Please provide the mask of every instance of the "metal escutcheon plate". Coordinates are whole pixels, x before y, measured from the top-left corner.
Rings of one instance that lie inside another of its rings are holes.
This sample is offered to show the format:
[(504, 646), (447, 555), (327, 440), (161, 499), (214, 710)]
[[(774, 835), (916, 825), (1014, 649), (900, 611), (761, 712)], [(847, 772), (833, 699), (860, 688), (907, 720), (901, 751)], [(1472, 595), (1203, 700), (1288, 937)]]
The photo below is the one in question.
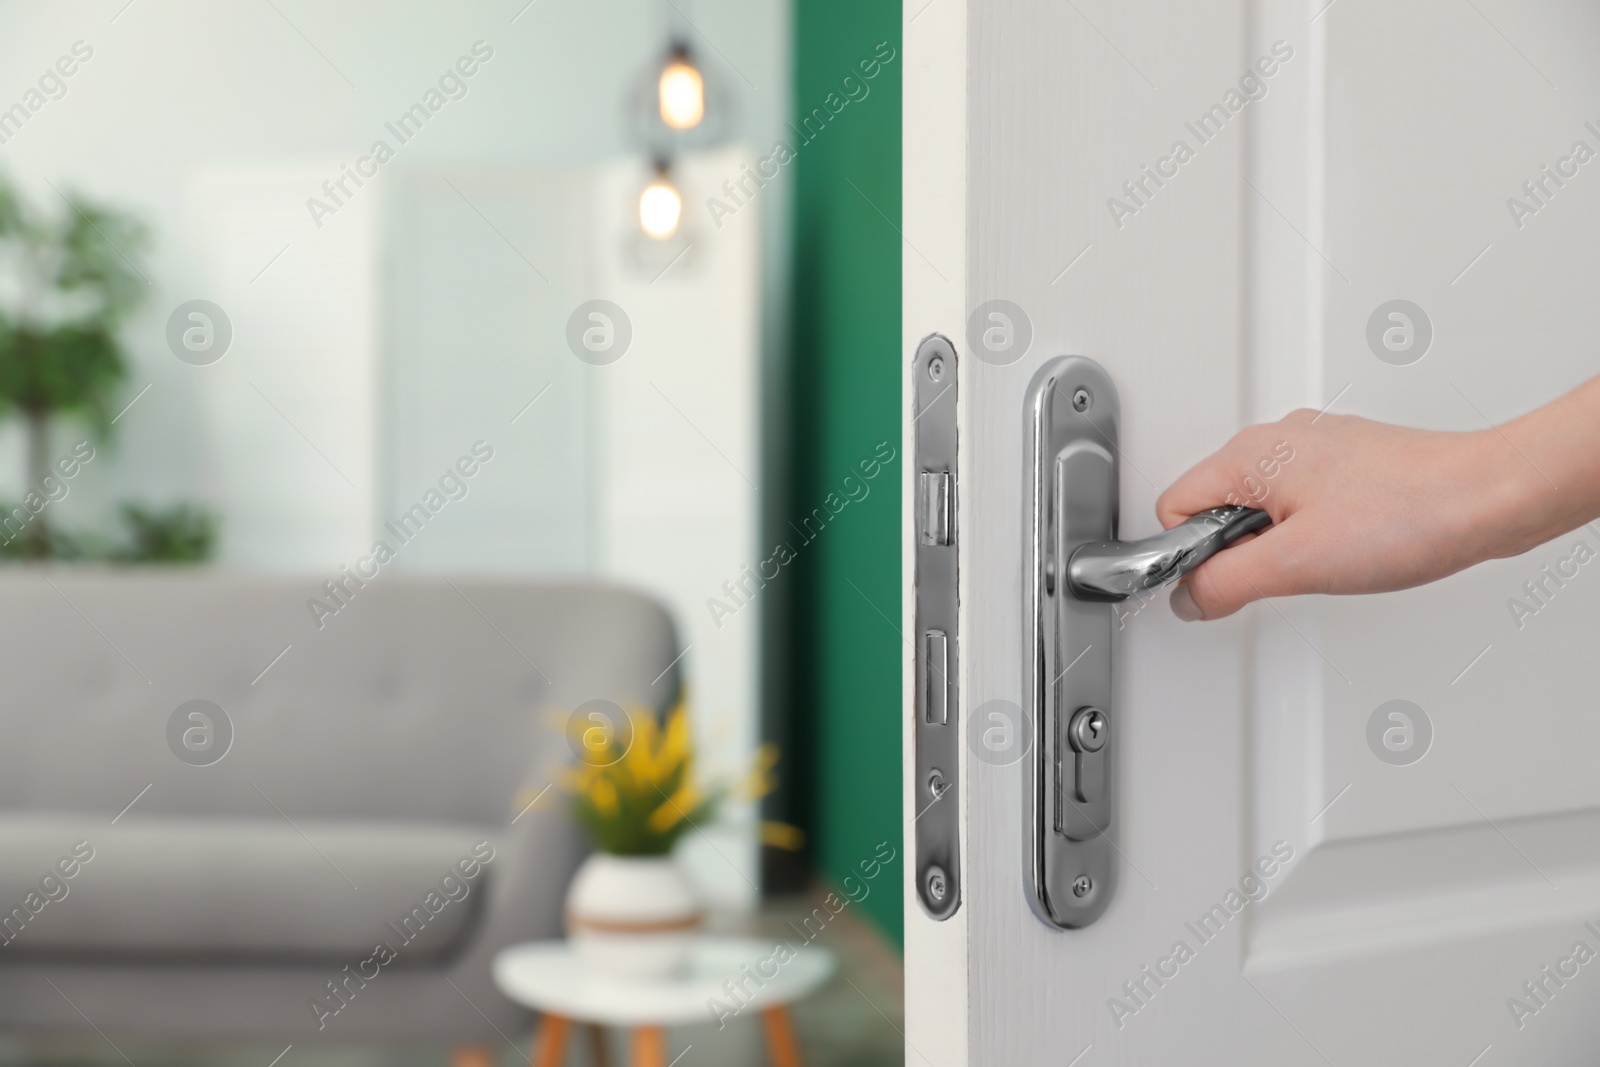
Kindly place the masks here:
[(1045, 922), (1063, 928), (1082, 928), (1096, 921), (1107, 909), (1118, 884), (1115, 847), (1120, 717), (1112, 689), (1114, 607), (1073, 598), (1065, 586), (1065, 564), (1073, 546), (1114, 538), (1117, 527), (1119, 402), (1106, 370), (1092, 360), (1072, 355), (1051, 360), (1036, 375), (1027, 393), (1025, 515), (1025, 625), (1028, 713), (1035, 731), (1024, 777), (1025, 877), (1033, 910)]

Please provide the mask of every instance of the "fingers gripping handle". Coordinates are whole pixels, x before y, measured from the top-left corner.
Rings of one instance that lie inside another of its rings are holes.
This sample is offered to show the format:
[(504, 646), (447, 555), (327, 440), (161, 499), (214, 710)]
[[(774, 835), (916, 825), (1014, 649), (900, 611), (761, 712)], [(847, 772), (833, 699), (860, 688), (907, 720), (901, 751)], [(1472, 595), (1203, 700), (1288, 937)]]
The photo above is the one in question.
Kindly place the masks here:
[(1137, 541), (1101, 541), (1084, 543), (1073, 552), (1067, 565), (1067, 586), (1073, 596), (1083, 601), (1118, 602), (1173, 582), (1240, 538), (1270, 526), (1273, 521), (1265, 511), (1239, 506), (1225, 506), (1202, 511), (1181, 524), (1159, 534)]

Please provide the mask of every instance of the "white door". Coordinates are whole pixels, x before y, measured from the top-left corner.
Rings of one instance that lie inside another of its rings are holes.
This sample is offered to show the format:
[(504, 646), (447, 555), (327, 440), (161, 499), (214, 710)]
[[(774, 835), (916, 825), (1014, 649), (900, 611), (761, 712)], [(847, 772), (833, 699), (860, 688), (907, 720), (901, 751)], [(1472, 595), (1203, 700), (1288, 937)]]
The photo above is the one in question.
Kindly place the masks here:
[[(1022, 782), (1035, 752), (1011, 762), (973, 752), (973, 716), (1027, 704), (1024, 403), (1030, 380), (1053, 357), (1078, 353), (1101, 363), (1119, 390), (1121, 537), (1154, 534), (1157, 493), (1240, 428), (1305, 406), (1435, 429), (1479, 429), (1544, 403), (1600, 370), (1594, 320), (1600, 249), (1600, 8), (1573, 0), (1312, 0), (1308, 3), (911, 0), (906, 5), (904, 272), (905, 455), (914, 456), (912, 354), (930, 333), (954, 344), (960, 397), (955, 534), (960, 594), (956, 700), (946, 728), (963, 731), (955, 791), (959, 905), (936, 921), (918, 899), (914, 817), (932, 818), (916, 760), (915, 664), (905, 664), (907, 1064), (940, 1065), (1535, 1065), (1592, 1063), (1600, 1052), (1600, 749), (1600, 569), (1548, 581), (1594, 529), (1403, 594), (1259, 602), (1224, 622), (1183, 624), (1157, 599), (1120, 620), (1115, 653), (1114, 895), (1099, 919), (1077, 930), (1044, 923), (1031, 907)], [(905, 626), (912, 631), (918, 468), (906, 478)]]

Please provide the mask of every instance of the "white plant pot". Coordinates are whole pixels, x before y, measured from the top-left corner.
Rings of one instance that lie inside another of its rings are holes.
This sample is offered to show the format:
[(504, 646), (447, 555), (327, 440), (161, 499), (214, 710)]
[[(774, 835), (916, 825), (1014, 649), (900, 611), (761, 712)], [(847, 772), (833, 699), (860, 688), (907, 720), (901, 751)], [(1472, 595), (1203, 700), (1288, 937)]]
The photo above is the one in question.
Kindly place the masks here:
[(570, 939), (581, 956), (593, 965), (610, 973), (644, 979), (673, 977), (687, 967), (695, 935), (703, 918), (692, 888), (671, 857), (635, 857), (593, 853), (579, 867), (566, 896), (566, 920)]

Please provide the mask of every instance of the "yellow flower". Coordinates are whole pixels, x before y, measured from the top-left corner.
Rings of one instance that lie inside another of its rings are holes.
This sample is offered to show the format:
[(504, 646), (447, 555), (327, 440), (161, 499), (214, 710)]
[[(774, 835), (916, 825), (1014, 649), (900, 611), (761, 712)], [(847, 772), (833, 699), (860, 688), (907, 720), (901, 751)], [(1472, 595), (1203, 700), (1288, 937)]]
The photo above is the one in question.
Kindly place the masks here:
[(681, 702), (670, 712), (660, 755), (660, 766), (663, 777), (677, 766), (690, 758), (690, 723), (684, 706)]
[[(599, 849), (624, 854), (663, 855), (694, 823), (715, 818), (722, 800), (753, 800), (773, 791), (777, 750), (769, 744), (762, 747), (743, 778), (732, 785), (719, 779), (708, 783), (696, 775), (695, 735), (685, 703), (680, 700), (662, 717), (645, 708), (628, 713), (631, 737), (625, 749), (618, 738), (605, 737), (609, 747), (588, 746), (590, 725), (570, 715), (563, 729), (587, 745), (581, 752), (592, 757), (562, 771), (556, 779), (566, 791), (581, 799), (577, 813)], [(798, 831), (788, 828), (762, 831), (798, 848)]]
[(619, 799), (618, 792), (615, 786), (609, 779), (602, 777), (597, 777), (590, 783), (587, 794), (591, 802), (599, 813), (605, 816), (615, 815), (619, 807)]
[(777, 786), (776, 776), (771, 773), (779, 758), (777, 747), (770, 743), (765, 743), (758, 749), (754, 763), (745, 777), (733, 791), (734, 795), (740, 799), (753, 800), (759, 799), (771, 793)]
[(686, 819), (689, 812), (700, 804), (702, 797), (693, 782), (685, 781), (673, 795), (669, 797), (652, 813), (647, 822), (649, 828), (658, 832), (664, 832), (676, 826), (680, 820)]
[(803, 846), (806, 836), (800, 828), (787, 824), (768, 820), (761, 823), (759, 830), (760, 841), (764, 844), (789, 851), (797, 851)]

